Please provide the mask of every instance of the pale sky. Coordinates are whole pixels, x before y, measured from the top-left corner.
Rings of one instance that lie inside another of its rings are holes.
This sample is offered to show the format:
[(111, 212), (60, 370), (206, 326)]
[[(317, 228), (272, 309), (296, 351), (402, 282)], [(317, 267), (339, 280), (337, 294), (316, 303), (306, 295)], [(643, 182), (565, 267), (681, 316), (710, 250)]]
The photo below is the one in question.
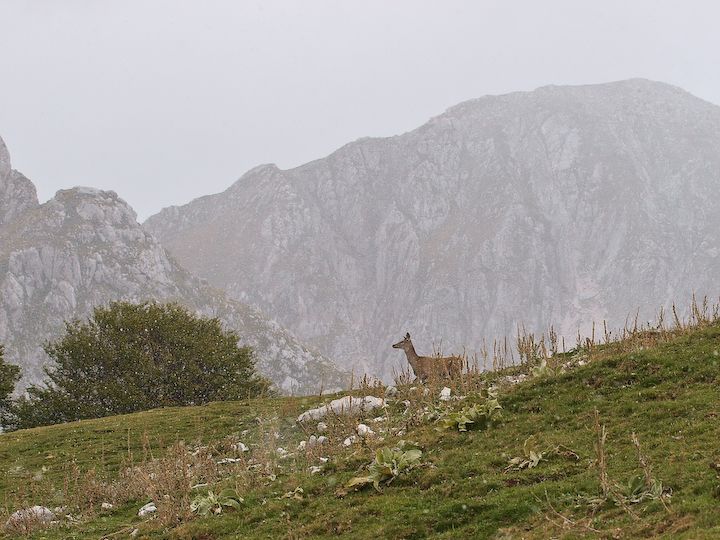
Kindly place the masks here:
[(672, 83), (720, 105), (720, 1), (611, 0), (440, 1), (400, 0), (317, 1), (221, 0), (0, 0), (0, 133), (10, 150), (13, 165), (36, 183), (42, 202), (60, 189), (82, 184), (116, 191), (135, 208), (142, 220), (167, 205), (181, 204), (199, 196), (224, 190), (247, 170), (263, 162), (289, 168), (323, 156), (352, 140), (366, 136), (387, 136), (408, 131), (460, 101), (484, 95), (531, 89), (548, 84), (586, 84), (641, 77)]

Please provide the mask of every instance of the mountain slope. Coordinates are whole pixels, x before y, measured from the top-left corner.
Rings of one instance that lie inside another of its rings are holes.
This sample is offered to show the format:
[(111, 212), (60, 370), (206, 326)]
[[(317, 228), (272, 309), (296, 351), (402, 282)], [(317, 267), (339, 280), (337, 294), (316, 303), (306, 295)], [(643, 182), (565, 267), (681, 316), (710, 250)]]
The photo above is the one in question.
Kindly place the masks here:
[(642, 315), (672, 300), (685, 300), (693, 293), (717, 295), (720, 260), (720, 109), (672, 86), (640, 79), (590, 86), (541, 88), (535, 91), (485, 97), (460, 104), (415, 130), (393, 138), (356, 140), (327, 157), (287, 171), (268, 164), (249, 171), (227, 191), (163, 210), (144, 224), (183, 265), (240, 300), (255, 304), (337, 361), (386, 375), (402, 358), (388, 347), (408, 330), (415, 336), (421, 353), (441, 339), (445, 350), (479, 349), (484, 339), (513, 334), (518, 323), (536, 331), (551, 320), (564, 335), (574, 336), (581, 322), (608, 320), (618, 326), (639, 307)]
[(327, 359), (303, 346), (297, 339), (256, 309), (228, 299), (225, 295), (192, 276), (175, 262), (152, 236), (141, 228), (132, 209), (114, 193), (85, 188), (60, 191), (47, 203), (39, 205), (31, 182), (10, 169), (6, 150), (0, 160), (0, 255), (0, 343), (6, 344), (6, 361), (23, 366), (23, 384), (40, 381), (47, 358), (41, 348), (44, 341), (61, 335), (64, 320), (87, 316), (94, 306), (117, 300), (146, 301), (177, 301), (204, 315), (217, 316), (227, 327), (237, 331), (243, 343), (256, 348), (258, 368), (284, 391), (304, 393), (317, 391), (321, 385), (337, 388), (347, 384), (347, 377)]

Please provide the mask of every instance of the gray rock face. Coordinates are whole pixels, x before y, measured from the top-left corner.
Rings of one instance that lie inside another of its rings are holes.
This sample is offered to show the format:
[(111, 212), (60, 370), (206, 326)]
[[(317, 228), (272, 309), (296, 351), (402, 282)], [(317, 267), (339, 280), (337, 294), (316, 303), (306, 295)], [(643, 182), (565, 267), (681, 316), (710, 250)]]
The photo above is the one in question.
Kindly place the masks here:
[(2, 138), (0, 138), (0, 226), (9, 223), (26, 210), (38, 206), (38, 201), (35, 186), (26, 178), (20, 173), (11, 168), (10, 155)]
[[(177, 301), (204, 315), (219, 317), (227, 327), (237, 331), (244, 344), (252, 346), (257, 354), (259, 370), (273, 380), (285, 392), (315, 393), (323, 383), (327, 389), (347, 385), (347, 377), (327, 359), (305, 347), (275, 322), (267, 318), (256, 309), (228, 299), (225, 295), (192, 276), (175, 262), (152, 236), (141, 228), (132, 209), (114, 193), (87, 188), (75, 188), (58, 192), (54, 199), (42, 205), (27, 206), (11, 220), (0, 220), (0, 342), (6, 344), (6, 360), (23, 367), (23, 384), (42, 380), (42, 367), (49, 360), (41, 348), (44, 341), (61, 336), (64, 320), (87, 317), (93, 307), (114, 300), (147, 301)], [(18, 197), (10, 197), (1, 209), (19, 210)], [(7, 217), (9, 213), (0, 213), (0, 218)]]
[(144, 224), (182, 264), (239, 300), (255, 304), (344, 366), (386, 375), (405, 360), (389, 345), (410, 330), (422, 355), (441, 340), (444, 351), (477, 350), (484, 339), (513, 335), (521, 322), (529, 331), (545, 329), (550, 323), (570, 337), (593, 320), (619, 326), (640, 307), (642, 316), (673, 300), (687, 302), (693, 290), (718, 297), (720, 262), (720, 108), (671, 86), (642, 79), (600, 85), (541, 88), (535, 91), (479, 98), (454, 107), (415, 130), (393, 138), (356, 140), (327, 157), (288, 171), (265, 165), (249, 171), (224, 193), (201, 198), (184, 206), (167, 208)]

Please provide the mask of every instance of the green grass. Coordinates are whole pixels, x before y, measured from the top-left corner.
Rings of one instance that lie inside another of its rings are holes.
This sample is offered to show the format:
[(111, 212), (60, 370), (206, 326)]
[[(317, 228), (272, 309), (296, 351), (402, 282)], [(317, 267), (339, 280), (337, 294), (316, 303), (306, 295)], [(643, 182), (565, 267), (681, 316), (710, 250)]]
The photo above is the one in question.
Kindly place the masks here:
[[(143, 520), (135, 515), (145, 500), (128, 502), (111, 512), (87, 512), (78, 523), (37, 531), (33, 538), (98, 538), (125, 530), (113, 538), (128, 538), (128, 531), (139, 526), (141, 538), (213, 539), (218, 538), (546, 538), (664, 537), (673, 538), (720, 538), (720, 480), (710, 464), (720, 462), (720, 326), (712, 326), (686, 332), (654, 347), (625, 353), (613, 344), (600, 349), (589, 364), (560, 375), (531, 380), (501, 392), (503, 420), (487, 430), (462, 433), (438, 429), (438, 424), (427, 422), (412, 426), (403, 437), (419, 443), (423, 449), (422, 464), (378, 493), (371, 488), (356, 491), (341, 489), (349, 479), (362, 473), (380, 442), (344, 450), (338, 443), (325, 453), (332, 458), (321, 474), (312, 475), (306, 470), (314, 458), (297, 457), (277, 462), (272, 476), (258, 472), (256, 481), (240, 483), (229, 478), (221, 484), (238, 486), (245, 500), (241, 509), (164, 528), (154, 520)], [(293, 450), (306, 435), (293, 421), (299, 413), (324, 401), (319, 398), (279, 398), (160, 410), (35, 429), (0, 435), (0, 491), (6, 514), (24, 504), (60, 505), (74, 486), (66, 486), (73, 463), (82, 471), (95, 467), (99, 476), (112, 479), (124, 465), (157, 457), (178, 439), (193, 444), (213, 443), (235, 433), (259, 455), (272, 443)], [(595, 409), (608, 432), (606, 450), (610, 479), (623, 483), (640, 471), (630, 433), (636, 432), (656, 478), (673, 491), (666, 510), (659, 500), (630, 506), (635, 516), (610, 503), (595, 512), (573, 503), (577, 494), (596, 495), (601, 492), (595, 449), (596, 434), (593, 425)], [(554, 455), (531, 470), (502, 473), (510, 458), (521, 455), (524, 440), (534, 433), (544, 449), (562, 446), (579, 454), (580, 460)], [(403, 406), (395, 403), (387, 414), (390, 422), (400, 423)], [(298, 487), (303, 489), (302, 500), (282, 496)], [(342, 426), (337, 424), (331, 438), (341, 438)], [(383, 444), (395, 443), (399, 437), (389, 436)]]

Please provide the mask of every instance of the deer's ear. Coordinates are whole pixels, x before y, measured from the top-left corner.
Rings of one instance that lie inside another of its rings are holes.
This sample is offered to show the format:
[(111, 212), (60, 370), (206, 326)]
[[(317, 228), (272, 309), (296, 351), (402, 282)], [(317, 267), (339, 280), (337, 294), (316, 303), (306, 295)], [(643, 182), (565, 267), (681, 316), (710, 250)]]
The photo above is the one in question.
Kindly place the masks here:
[(408, 339), (410, 339), (410, 334), (408, 333), (407, 332), (405, 338)]

